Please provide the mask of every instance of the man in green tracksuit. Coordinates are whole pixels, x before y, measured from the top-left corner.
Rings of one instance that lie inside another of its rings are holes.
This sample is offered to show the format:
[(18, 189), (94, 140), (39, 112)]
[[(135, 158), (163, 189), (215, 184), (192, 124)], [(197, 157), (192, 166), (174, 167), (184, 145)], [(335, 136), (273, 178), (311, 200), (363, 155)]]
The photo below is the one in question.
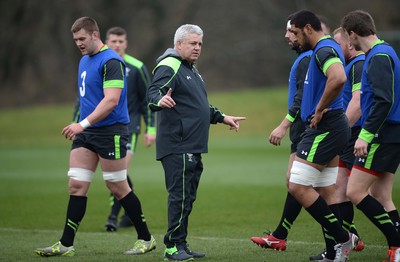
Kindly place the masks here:
[(186, 241), (189, 215), (192, 209), (203, 167), (201, 154), (208, 151), (208, 140), (210, 124), (223, 123), (228, 125), (235, 130), (239, 130), (239, 121), (245, 119), (245, 117), (228, 116), (209, 104), (203, 79), (194, 65), (201, 53), (203, 33), (202, 29), (196, 25), (183, 25), (177, 29), (174, 39), (174, 48), (167, 49), (163, 55), (157, 59), (157, 65), (153, 72), (154, 78), (148, 89), (147, 97), (150, 109), (157, 112), (156, 158), (161, 161), (165, 174), (165, 181), (168, 194), (168, 229), (163, 241), (166, 246), (165, 259), (177, 261), (188, 261), (206, 256), (205, 254), (193, 252), (189, 249)]

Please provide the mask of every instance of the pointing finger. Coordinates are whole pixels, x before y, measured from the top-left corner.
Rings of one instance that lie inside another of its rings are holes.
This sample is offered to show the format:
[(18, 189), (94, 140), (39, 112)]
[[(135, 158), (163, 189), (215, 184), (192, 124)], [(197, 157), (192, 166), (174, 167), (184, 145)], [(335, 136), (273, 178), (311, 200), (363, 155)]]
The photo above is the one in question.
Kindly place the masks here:
[(237, 121), (246, 120), (246, 117), (235, 117), (234, 120)]
[(165, 95), (170, 96), (171, 96), (172, 92), (172, 90), (173, 89), (169, 88), (167, 94)]

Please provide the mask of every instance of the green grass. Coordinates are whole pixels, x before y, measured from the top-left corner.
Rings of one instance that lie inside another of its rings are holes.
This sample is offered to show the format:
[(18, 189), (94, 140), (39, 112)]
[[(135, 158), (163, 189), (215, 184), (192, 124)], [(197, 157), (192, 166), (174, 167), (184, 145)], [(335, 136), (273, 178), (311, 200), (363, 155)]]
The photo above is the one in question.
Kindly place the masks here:
[[(192, 249), (207, 252), (207, 257), (201, 261), (308, 261), (308, 256), (317, 253), (324, 248), (320, 226), (303, 210), (289, 234), (287, 251), (283, 252), (261, 249), (249, 241), (250, 236), (261, 235), (265, 229), (274, 229), (279, 221), (286, 195), (285, 176), (290, 141), (286, 138), (281, 148), (267, 144), (267, 136), (285, 114), (286, 94), (284, 90), (259, 90), (227, 93), (209, 93), (210, 101), (228, 114), (248, 116), (248, 120), (241, 122), (241, 129), (238, 133), (230, 131), (223, 125), (212, 126), (209, 153), (204, 155), (205, 168), (198, 192), (198, 198), (190, 218), (188, 239)], [(68, 198), (67, 177), (69, 147), (70, 143), (60, 135), (61, 130), (70, 120), (73, 104), (52, 106), (43, 106), (0, 111), (0, 261), (40, 261), (44, 259), (32, 253), (35, 248), (53, 244), (61, 236)], [(134, 182), (136, 192), (141, 200), (150, 230), (157, 240), (158, 246), (155, 251), (143, 256), (127, 257), (121, 253), (130, 248), (136, 239), (136, 234), (132, 228), (120, 229), (115, 234), (102, 231), (109, 211), (108, 202), (109, 194), (98, 172), (89, 191), (88, 208), (75, 241), (76, 255), (72, 258), (51, 258), (51, 261), (124, 261), (128, 260), (143, 261), (161, 261), (164, 249), (162, 241), (167, 225), (166, 203), (167, 197), (161, 164), (155, 160), (155, 148), (144, 148), (140, 140), (135, 158), (130, 168), (130, 175)], [(386, 244), (384, 236), (356, 209), (356, 225), (366, 245), (365, 251), (352, 255), (351, 261), (380, 261), (385, 258)], [(393, 198), (398, 204), (400, 197), (397, 193)], [(398, 192), (400, 185), (396, 182), (394, 192)]]

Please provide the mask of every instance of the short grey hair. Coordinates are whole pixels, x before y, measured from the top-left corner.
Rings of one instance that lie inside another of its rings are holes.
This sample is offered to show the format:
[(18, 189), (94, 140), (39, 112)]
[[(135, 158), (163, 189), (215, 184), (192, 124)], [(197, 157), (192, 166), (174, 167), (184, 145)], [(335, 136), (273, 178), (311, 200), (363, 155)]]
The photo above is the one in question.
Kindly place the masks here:
[(182, 41), (190, 34), (196, 34), (202, 37), (203, 37), (203, 31), (199, 26), (191, 24), (187, 24), (180, 26), (176, 31), (174, 37), (174, 45), (175, 47), (178, 41)]

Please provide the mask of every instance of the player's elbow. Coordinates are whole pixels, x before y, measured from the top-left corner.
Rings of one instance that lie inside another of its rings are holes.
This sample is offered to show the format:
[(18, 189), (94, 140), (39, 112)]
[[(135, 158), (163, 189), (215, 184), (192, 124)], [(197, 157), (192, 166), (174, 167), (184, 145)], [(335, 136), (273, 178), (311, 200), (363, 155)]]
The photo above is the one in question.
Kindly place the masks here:
[(342, 90), (347, 80), (346, 76), (344, 74), (344, 77), (340, 76), (338, 76), (338, 77), (334, 79), (333, 84), (334, 89), (338, 91), (339, 93)]
[(110, 108), (114, 108), (118, 106), (119, 100), (119, 98), (112, 97), (108, 99), (107, 98), (107, 103)]

